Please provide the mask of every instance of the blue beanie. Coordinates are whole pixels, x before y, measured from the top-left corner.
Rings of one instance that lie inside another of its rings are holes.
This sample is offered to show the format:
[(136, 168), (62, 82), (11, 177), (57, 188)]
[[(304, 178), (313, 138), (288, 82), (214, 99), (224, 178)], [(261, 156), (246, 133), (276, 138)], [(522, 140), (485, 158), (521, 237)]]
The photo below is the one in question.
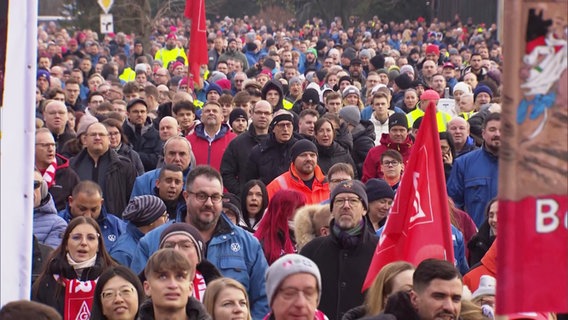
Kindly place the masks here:
[(211, 91), (215, 91), (220, 95), (222, 95), (222, 90), (220, 86), (215, 83), (209, 83), (209, 85), (206, 90), (206, 97)]
[(484, 85), (479, 85), (475, 88), (474, 93), (474, 102), (477, 98), (478, 94), (484, 92), (488, 94), (492, 99), (493, 97), (493, 93), (491, 89), (488, 86)]

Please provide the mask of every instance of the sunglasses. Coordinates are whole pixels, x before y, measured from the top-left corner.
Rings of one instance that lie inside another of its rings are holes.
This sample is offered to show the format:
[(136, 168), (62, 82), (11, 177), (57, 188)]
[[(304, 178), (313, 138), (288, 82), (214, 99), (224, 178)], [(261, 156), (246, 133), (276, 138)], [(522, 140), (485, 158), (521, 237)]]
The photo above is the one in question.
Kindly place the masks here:
[(36, 180), (35, 179), (33, 183), (34, 189), (38, 189), (41, 185), (42, 181)]

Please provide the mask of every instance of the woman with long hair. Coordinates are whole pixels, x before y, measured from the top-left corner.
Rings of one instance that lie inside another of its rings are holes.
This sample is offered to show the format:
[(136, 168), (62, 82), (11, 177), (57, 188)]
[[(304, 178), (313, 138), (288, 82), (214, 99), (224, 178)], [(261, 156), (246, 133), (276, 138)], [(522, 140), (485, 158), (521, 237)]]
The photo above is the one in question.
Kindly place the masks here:
[(139, 307), (144, 300), (144, 292), (142, 284), (137, 275), (133, 273), (130, 269), (124, 266), (114, 266), (106, 270), (99, 278), (96, 286), (90, 319), (95, 320), (137, 320)]
[(240, 282), (230, 278), (220, 278), (211, 282), (208, 286), (205, 294), (203, 303), (207, 311), (213, 320), (221, 320), (242, 319), (251, 320), (250, 309), (250, 304), (246, 290)]
[(257, 230), (260, 222), (268, 205), (268, 193), (265, 184), (260, 180), (253, 179), (247, 182), (242, 189), (241, 197), (242, 211), (244, 221), (249, 229), (250, 230)]
[(103, 239), (101, 237), (102, 232), (97, 222), (92, 218), (80, 216), (72, 219), (63, 235), (61, 244), (51, 255), (49, 260), (32, 288), (32, 300), (54, 307), (66, 319), (76, 319), (83, 311), (84, 305), (91, 305), (94, 295), (96, 281), (103, 272), (108, 268), (116, 265), (106, 250)]
[(131, 160), (135, 167), (138, 175), (142, 175), (145, 171), (142, 162), (138, 153), (133, 149), (123, 131), (122, 127), (122, 123), (118, 120), (109, 118), (101, 122), (106, 126), (109, 133), (110, 147), (114, 149), (118, 154), (126, 157)]
[(294, 233), (290, 226), (293, 226), (294, 215), (297, 209), (305, 205), (307, 200), (303, 193), (293, 190), (279, 190), (273, 197), (270, 202), (262, 220), (254, 236), (259, 239), (269, 266), (281, 256), (288, 253), (296, 253)]
[(343, 320), (357, 319), (365, 317), (370, 317), (379, 315), (384, 309), (386, 305), (388, 297), (392, 294), (401, 291), (411, 291), (413, 280), (412, 278), (415, 268), (412, 264), (404, 261), (397, 261), (385, 265), (377, 275), (371, 286), (368, 290), (365, 299), (365, 303), (361, 306), (351, 309), (344, 315)]

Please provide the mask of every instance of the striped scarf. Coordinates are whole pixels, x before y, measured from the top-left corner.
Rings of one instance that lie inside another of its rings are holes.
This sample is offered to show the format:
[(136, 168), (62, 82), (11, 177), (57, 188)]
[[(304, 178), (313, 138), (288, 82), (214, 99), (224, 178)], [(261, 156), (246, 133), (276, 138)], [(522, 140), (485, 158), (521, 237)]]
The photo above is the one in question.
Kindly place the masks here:
[(57, 167), (57, 162), (55, 159), (54, 162), (49, 165), (43, 174), (43, 178), (44, 180), (47, 184), (48, 188), (51, 188), (56, 182), (55, 183), (55, 178)]

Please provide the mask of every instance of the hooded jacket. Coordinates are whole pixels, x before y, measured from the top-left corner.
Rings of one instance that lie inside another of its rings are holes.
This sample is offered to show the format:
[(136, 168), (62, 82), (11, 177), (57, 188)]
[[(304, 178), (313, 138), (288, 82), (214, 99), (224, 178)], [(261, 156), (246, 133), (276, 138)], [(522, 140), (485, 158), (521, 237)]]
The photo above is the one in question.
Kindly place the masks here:
[(471, 292), (478, 290), (480, 279), (482, 275), (489, 275), (496, 278), (497, 270), (497, 241), (494, 241), (490, 248), (483, 257), (478, 265), (473, 267), (463, 278), (463, 283), (468, 286)]
[(291, 163), (288, 171), (275, 178), (271, 183), (267, 185), (268, 196), (270, 200), (278, 191), (290, 189), (303, 193), (306, 197), (306, 203), (309, 204), (319, 203), (329, 198), (329, 184), (321, 169), (316, 165), (314, 169), (314, 177), (311, 190), (298, 176), (298, 173), (294, 164), (295, 163)]
[(191, 144), (196, 160), (196, 165), (202, 165), (207, 164), (220, 171), (222, 157), (229, 144), (237, 135), (231, 131), (227, 124), (223, 123), (220, 129), (211, 142), (205, 132), (205, 128), (203, 124), (198, 124), (195, 129), (194, 133), (186, 137)]
[(261, 91), (261, 98), (266, 101), (266, 96), (269, 90), (275, 90), (279, 93), (280, 99), (279, 97), (279, 101), (276, 106), (273, 107), (273, 112), (275, 112), (283, 108), (287, 110), (291, 110), (293, 108), (293, 104), (290, 102), (286, 100), (284, 100), (284, 92), (282, 86), (280, 82), (276, 80), (269, 80), (264, 86)]
[(383, 134), (381, 138), (381, 145), (375, 147), (370, 150), (363, 164), (363, 168), (362, 183), (372, 178), (383, 178), (383, 173), (381, 169), (381, 163), (380, 159), (382, 154), (389, 149), (398, 151), (402, 155), (404, 164), (407, 164), (412, 149), (413, 143), (408, 135), (403, 143), (396, 143), (391, 139), (389, 134)]
[(48, 196), (43, 199), (38, 207), (34, 208), (33, 217), (33, 233), (36, 237), (39, 243), (49, 246), (56, 249), (61, 243), (63, 235), (67, 227), (67, 223), (65, 220), (58, 216), (52, 196), (49, 193)]
[(331, 146), (322, 146), (316, 142), (318, 153), (317, 162), (323, 173), (327, 174), (328, 170), (335, 164), (341, 162), (350, 164), (353, 168), (355, 172), (355, 176), (357, 176), (357, 171), (356, 166), (349, 151), (336, 142), (334, 140)]
[(374, 126), (371, 121), (365, 120), (361, 120), (359, 124), (355, 127), (351, 133), (353, 141), (353, 148), (351, 152), (354, 161), (356, 166), (356, 172), (358, 172), (360, 177), (362, 175), (364, 162), (370, 150), (375, 146), (374, 142), (376, 138)]

